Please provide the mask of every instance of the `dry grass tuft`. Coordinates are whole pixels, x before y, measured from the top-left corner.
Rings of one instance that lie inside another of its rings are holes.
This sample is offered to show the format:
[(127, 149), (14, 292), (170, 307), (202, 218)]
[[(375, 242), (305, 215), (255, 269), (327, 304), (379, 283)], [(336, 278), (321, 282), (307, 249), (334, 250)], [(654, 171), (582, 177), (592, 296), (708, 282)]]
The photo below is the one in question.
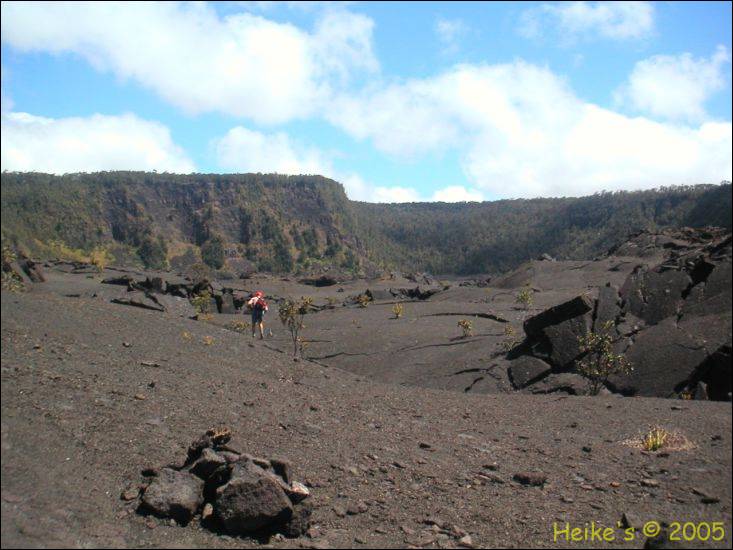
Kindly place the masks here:
[(694, 449), (696, 446), (685, 435), (678, 431), (670, 430), (660, 426), (653, 426), (646, 431), (633, 438), (621, 442), (627, 446), (648, 452), (669, 451), (684, 451)]

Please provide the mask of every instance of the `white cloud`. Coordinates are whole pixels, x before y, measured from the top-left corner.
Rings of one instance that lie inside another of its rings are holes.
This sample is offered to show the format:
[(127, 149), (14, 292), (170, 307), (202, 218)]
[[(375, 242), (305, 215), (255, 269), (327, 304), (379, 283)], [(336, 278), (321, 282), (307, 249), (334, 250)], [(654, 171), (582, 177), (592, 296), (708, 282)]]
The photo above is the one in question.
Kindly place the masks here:
[(110, 170), (154, 170), (181, 173), (190, 173), (194, 171), (194, 165), (180, 148), (174, 144), (167, 128), (159, 123), (143, 120), (133, 115), (111, 116), (94, 115), (86, 118), (70, 118), (54, 119), (35, 116), (20, 112), (2, 114), (1, 135), (1, 170), (20, 171), (36, 171), (52, 173), (87, 172)]
[(419, 200), (419, 194), (413, 189), (401, 187), (375, 186), (365, 181), (358, 174), (336, 170), (333, 164), (332, 155), (310, 146), (297, 142), (284, 132), (270, 133), (259, 132), (242, 126), (237, 126), (228, 131), (224, 136), (213, 141), (212, 145), (217, 164), (225, 171), (273, 173), (296, 175), (307, 174), (315, 174), (329, 177), (342, 183), (348, 196), (353, 200), (376, 202), (410, 202)]
[(557, 34), (563, 42), (572, 41), (579, 38), (604, 38), (618, 40), (640, 39), (651, 35), (654, 30), (654, 5), (649, 2), (588, 2), (580, 1), (545, 4), (522, 12), (519, 31), (521, 35), (530, 38), (542, 37), (548, 30), (553, 34)]
[(151, 2), (112, 3), (102, 2), (80, 3), (2, 2), (2, 40), (17, 50), (78, 54), (99, 70), (109, 71), (124, 79), (133, 79), (189, 113), (216, 111), (265, 123), (278, 123), (311, 115), (326, 105), (334, 89), (357, 73), (375, 71), (378, 65), (372, 51), (372, 19), (340, 9), (324, 11), (313, 32), (308, 33), (290, 24), (278, 23), (250, 13), (240, 13), (220, 18), (213, 8), (203, 3)]
[(224, 136), (213, 141), (212, 148), (218, 165), (225, 171), (244, 172), (276, 173), (293, 175), (316, 174), (331, 178), (343, 184), (349, 198), (360, 201), (396, 203), (403, 202), (418, 202), (427, 200), (448, 202), (471, 201), (480, 201), (484, 199), (480, 191), (459, 186), (451, 186), (437, 191), (430, 197), (424, 197), (415, 188), (400, 186), (380, 186), (369, 183), (355, 173), (344, 172), (335, 168), (331, 155), (319, 149), (297, 142), (284, 132), (265, 133), (238, 126), (228, 131)]
[(460, 48), (459, 40), (464, 36), (468, 29), (465, 23), (460, 19), (448, 19), (440, 17), (436, 22), (435, 27), (435, 31), (443, 47), (444, 53), (449, 54), (456, 53)]
[(370, 139), (379, 150), (396, 157), (418, 158), (422, 155), (456, 151), (463, 169), (472, 189), (496, 197), (579, 196), (603, 190), (636, 189), (675, 184), (713, 182), (731, 178), (731, 122), (707, 123), (697, 127), (658, 122), (642, 117), (629, 117), (580, 100), (565, 81), (548, 69), (518, 61), (501, 65), (461, 65), (434, 77), (392, 85), (338, 101), (329, 116), (330, 121), (358, 139)]
[(722, 44), (709, 59), (695, 58), (688, 52), (678, 56), (659, 55), (637, 62), (627, 82), (615, 95), (618, 104), (627, 105), (636, 110), (648, 113), (652, 116), (691, 121), (700, 121), (706, 119), (706, 114), (704, 104), (709, 97), (726, 86), (730, 72), (730, 51)]
[(372, 192), (369, 202), (391, 203), (420, 202), (423, 200), (415, 189), (411, 188), (397, 186), (389, 187), (380, 187), (375, 188)]
[[(511, 64), (493, 65), (460, 65), (436, 77), (410, 81), (364, 92), (360, 96), (339, 98), (326, 116), (331, 122), (359, 139), (370, 138), (381, 151), (400, 157), (414, 157), (419, 154), (439, 152), (448, 148), (470, 146), (477, 132), (490, 131), (501, 134), (512, 145), (525, 139), (524, 131), (533, 127), (561, 125), (567, 122), (579, 103), (565, 83), (549, 70), (519, 61)], [(533, 140), (542, 137), (533, 133)]]
[(475, 189), (467, 189), (462, 186), (450, 186), (439, 190), (434, 193), (431, 198), (432, 201), (445, 202), (480, 202), (485, 200), (483, 194), (479, 191)]
[(213, 144), (218, 165), (223, 169), (228, 171), (291, 174), (318, 174), (327, 176), (333, 172), (331, 164), (320, 151), (294, 143), (286, 133), (282, 132), (267, 134), (251, 130), (242, 126), (237, 126), (228, 131), (222, 138), (215, 140)]

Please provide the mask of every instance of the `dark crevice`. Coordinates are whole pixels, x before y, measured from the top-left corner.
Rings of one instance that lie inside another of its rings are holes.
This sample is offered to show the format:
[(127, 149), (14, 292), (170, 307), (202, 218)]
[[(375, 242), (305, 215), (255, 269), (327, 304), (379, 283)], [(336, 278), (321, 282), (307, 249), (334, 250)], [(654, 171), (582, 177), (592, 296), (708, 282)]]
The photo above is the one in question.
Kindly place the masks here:
[(508, 323), (509, 321), (503, 318), (493, 314), (485, 313), (472, 313), (450, 312), (445, 313), (438, 313), (428, 314), (420, 316), (421, 317), (446, 316), (452, 316), (475, 317), (484, 318), (496, 321), (502, 323)]
[(475, 385), (476, 384), (484, 379), (484, 377), (482, 376), (477, 378), (469, 385), (469, 386), (464, 389), (464, 393), (468, 393)]
[(469, 339), (465, 339), (461, 338), (461, 340), (448, 343), (438, 344), (430, 344), (421, 346), (402, 348), (395, 351), (400, 352), (415, 351), (435, 347), (446, 347), (466, 344), (477, 341), (477, 337)]
[(697, 285), (706, 283), (710, 275), (715, 270), (715, 265), (701, 259), (688, 274), (691, 279), (691, 283), (682, 291), (682, 298), (686, 299), (692, 291)]
[(460, 370), (445, 376), (455, 376), (468, 373), (475, 373), (480, 372), (486, 374), (490, 373), (498, 364), (494, 364), (488, 367), (476, 367)]
[(321, 360), (333, 358), (339, 356), (364, 356), (366, 357), (376, 355), (384, 352), (363, 353), (339, 352), (331, 354), (312, 358), (314, 360)]

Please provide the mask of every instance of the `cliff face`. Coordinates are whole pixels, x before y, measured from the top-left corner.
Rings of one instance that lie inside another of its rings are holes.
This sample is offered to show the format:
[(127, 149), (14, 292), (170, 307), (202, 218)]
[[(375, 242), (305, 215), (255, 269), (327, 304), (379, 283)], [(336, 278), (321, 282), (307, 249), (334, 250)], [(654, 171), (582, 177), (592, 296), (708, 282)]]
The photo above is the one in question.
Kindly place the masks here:
[(382, 267), (456, 274), (506, 271), (544, 252), (560, 258), (592, 258), (637, 230), (655, 230), (666, 227), (715, 225), (731, 228), (731, 184), (680, 187), (640, 192), (598, 194), (590, 197), (520, 200), (455, 204), (433, 203), (391, 205), (350, 202), (340, 184), (324, 177), (251, 174), (224, 175), (206, 174), (178, 175), (135, 172), (106, 172), (57, 176), (34, 173), (2, 173), (2, 238), (37, 256), (84, 256), (100, 250), (115, 263), (143, 263), (152, 267), (172, 266), (181, 269), (201, 261), (234, 274), (253, 269), (281, 272), (313, 272), (328, 269), (357, 272)]
[(97, 246), (110, 247), (114, 256), (134, 255), (146, 242), (161, 243), (170, 262), (195, 261), (201, 247), (212, 241), (220, 242), (227, 264), (233, 268), (250, 266), (273, 271), (291, 271), (297, 267), (306, 269), (321, 263), (352, 269), (365, 254), (354, 234), (354, 222), (350, 204), (340, 184), (320, 176), (234, 175), (178, 175), (121, 172), (93, 174), (77, 174), (58, 177), (40, 174), (2, 174), (2, 236), (40, 254), (61, 242), (71, 249), (89, 250)]

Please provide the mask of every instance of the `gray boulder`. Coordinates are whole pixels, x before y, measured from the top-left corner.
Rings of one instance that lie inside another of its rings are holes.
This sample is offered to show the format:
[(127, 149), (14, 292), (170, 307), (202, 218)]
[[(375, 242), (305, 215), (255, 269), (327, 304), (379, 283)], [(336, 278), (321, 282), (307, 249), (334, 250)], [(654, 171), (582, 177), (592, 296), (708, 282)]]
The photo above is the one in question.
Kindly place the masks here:
[(527, 342), (535, 355), (547, 360), (556, 370), (570, 368), (572, 364), (582, 353), (579, 339), (588, 334), (591, 328), (595, 306), (595, 300), (587, 295), (581, 295), (546, 310), (524, 321), (524, 330), (527, 336)]
[(543, 376), (551, 372), (551, 366), (540, 359), (530, 356), (522, 356), (510, 362), (508, 369), (510, 379), (515, 389), (519, 389), (523, 388), (537, 380)]
[(675, 392), (678, 386), (688, 380), (698, 365), (702, 363), (707, 356), (706, 350), (699, 342), (677, 326), (672, 317), (639, 333), (624, 355), (634, 369), (630, 376), (614, 376), (609, 379), (611, 386), (621, 393), (644, 396), (669, 397)]
[(628, 276), (621, 289), (620, 293), (624, 301), (625, 310), (644, 320), (649, 325), (655, 324), (670, 316), (675, 315), (682, 306), (683, 294), (692, 285), (692, 280), (688, 274), (683, 271), (673, 270), (659, 271), (647, 271), (644, 267), (636, 270)]
[(204, 481), (189, 473), (164, 468), (146, 489), (141, 504), (144, 509), (160, 517), (172, 518), (181, 523), (188, 523), (203, 503), (203, 495)]
[(275, 480), (274, 476), (250, 461), (241, 461), (229, 466), (231, 473), (229, 480), (216, 490), (215, 512), (229, 534), (247, 534), (273, 526), (286, 524), (293, 516), (293, 505), (280, 484)]
[(611, 321), (615, 324), (620, 314), (620, 310), (621, 301), (618, 288), (609, 284), (599, 288), (598, 299), (597, 298), (594, 326), (594, 331), (599, 332), (605, 323)]
[(545, 335), (550, 344), (551, 348), (549, 358), (552, 364), (560, 368), (568, 366), (582, 354), (579, 338), (588, 334), (592, 318), (590, 314), (586, 314), (581, 316), (573, 318), (558, 324), (549, 326), (544, 329)]
[(524, 327), (525, 333), (529, 336), (536, 336), (541, 335), (543, 330), (550, 326), (555, 325), (593, 311), (594, 307), (594, 301), (588, 295), (582, 295), (568, 301), (548, 309), (528, 319), (524, 323)]

